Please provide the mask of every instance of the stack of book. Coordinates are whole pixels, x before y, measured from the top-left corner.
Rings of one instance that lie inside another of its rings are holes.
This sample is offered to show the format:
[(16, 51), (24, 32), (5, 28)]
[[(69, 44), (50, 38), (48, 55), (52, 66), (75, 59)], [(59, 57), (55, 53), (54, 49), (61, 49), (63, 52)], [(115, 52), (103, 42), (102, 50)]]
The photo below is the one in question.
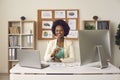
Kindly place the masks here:
[(18, 37), (20, 36), (9, 36), (9, 46), (12, 47), (19, 47), (18, 41)]
[(104, 21), (100, 21), (102, 22), (98, 22), (98, 29), (102, 30), (106, 30), (109, 29), (109, 23)]
[(10, 48), (9, 50), (9, 54), (8, 57), (9, 55), (9, 60), (16, 60), (17, 59), (17, 55), (16, 52), (17, 54), (16, 49), (12, 48)]

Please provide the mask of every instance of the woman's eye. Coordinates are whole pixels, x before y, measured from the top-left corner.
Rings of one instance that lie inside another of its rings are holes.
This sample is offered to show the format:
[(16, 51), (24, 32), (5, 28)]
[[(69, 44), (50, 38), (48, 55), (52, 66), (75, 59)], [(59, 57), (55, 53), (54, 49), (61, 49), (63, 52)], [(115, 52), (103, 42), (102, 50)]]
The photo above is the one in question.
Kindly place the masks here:
[(63, 30), (57, 30), (54, 32), (63, 32)]
[(59, 31), (54, 31), (57, 32)]

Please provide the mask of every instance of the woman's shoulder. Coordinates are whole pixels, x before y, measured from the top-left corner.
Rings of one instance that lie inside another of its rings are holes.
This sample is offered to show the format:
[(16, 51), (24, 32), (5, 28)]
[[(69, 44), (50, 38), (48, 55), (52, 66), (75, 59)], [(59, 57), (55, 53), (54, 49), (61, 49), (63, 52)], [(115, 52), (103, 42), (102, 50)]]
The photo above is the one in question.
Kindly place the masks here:
[(50, 40), (49, 43), (51, 44), (56, 43), (56, 39), (52, 40)]
[(72, 40), (66, 40), (65, 38), (65, 43), (72, 44), (73, 43)]

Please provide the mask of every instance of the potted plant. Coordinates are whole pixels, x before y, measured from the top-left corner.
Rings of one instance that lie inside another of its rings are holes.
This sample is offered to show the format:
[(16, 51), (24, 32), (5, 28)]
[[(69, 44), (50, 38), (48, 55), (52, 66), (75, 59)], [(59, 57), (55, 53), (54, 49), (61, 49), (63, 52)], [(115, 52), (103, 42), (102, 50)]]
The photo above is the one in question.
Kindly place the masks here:
[(91, 25), (88, 23), (86, 23), (85, 28), (87, 30), (94, 30), (95, 28), (95, 26)]
[(119, 50), (120, 48), (120, 24), (118, 24), (118, 28), (115, 36), (116, 41), (115, 39), (115, 44), (119, 46)]

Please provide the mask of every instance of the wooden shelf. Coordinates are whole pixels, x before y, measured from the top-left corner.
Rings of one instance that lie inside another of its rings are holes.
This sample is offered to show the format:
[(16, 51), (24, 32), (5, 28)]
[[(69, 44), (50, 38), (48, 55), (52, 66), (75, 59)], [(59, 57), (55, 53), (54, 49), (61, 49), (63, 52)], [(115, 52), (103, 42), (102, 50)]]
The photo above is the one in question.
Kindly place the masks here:
[(36, 22), (34, 21), (8, 21), (8, 69), (9, 67), (8, 71), (9, 70), (18, 62), (17, 55), (17, 50), (20, 49), (35, 49), (36, 47), (36, 43), (35, 45), (36, 41), (36, 30), (35, 32), (36, 28)]
[(83, 23), (84, 30), (88, 30), (92, 29), (97, 30), (109, 30), (110, 28), (110, 20), (96, 20), (98, 21), (92, 20), (84, 20)]

